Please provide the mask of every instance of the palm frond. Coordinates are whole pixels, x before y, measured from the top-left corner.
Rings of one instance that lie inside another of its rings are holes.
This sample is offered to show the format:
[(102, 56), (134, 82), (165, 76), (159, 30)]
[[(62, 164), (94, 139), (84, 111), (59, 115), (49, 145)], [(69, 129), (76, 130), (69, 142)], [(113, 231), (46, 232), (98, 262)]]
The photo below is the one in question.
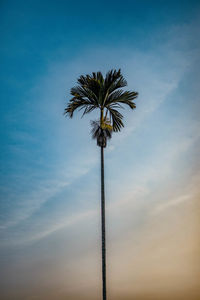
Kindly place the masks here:
[(124, 125), (122, 121), (123, 117), (121, 113), (120, 113), (115, 109), (114, 109), (111, 107), (107, 107), (108, 110), (110, 114), (111, 122), (112, 120), (111, 124), (113, 128), (113, 131), (116, 132), (120, 131), (121, 128), (125, 126)]
[(110, 89), (110, 93), (112, 89), (111, 88), (117, 87), (115, 88), (125, 87), (127, 85), (127, 81), (126, 81), (121, 73), (121, 69), (117, 70), (119, 71), (115, 70), (111, 70), (107, 72), (105, 79), (105, 89)]
[(103, 76), (101, 72), (93, 72), (92, 75), (80, 76), (77, 81), (79, 85), (89, 93), (96, 99), (96, 103), (97, 101), (99, 106), (102, 104), (102, 93), (104, 80)]
[[(90, 112), (99, 106), (98, 99), (95, 93), (86, 86), (81, 86), (76, 86), (71, 89), (71, 95), (75, 96), (70, 100), (70, 101), (66, 108), (65, 109), (64, 114), (68, 115), (71, 119), (73, 116), (74, 111), (78, 109), (80, 110), (84, 109), (83, 115), (82, 116), (86, 115), (85, 114)], [(84, 78), (81, 79), (84, 80), (85, 77), (84, 76), (80, 76)]]
[(91, 121), (92, 130), (91, 128), (91, 130), (92, 138), (97, 140), (97, 145), (101, 147), (106, 147), (107, 141), (109, 139), (111, 139), (112, 135), (112, 126), (108, 123), (104, 122), (103, 128), (100, 124), (100, 121)]
[(72, 88), (71, 89), (71, 95), (75, 97), (71, 99), (86, 99), (90, 100), (91, 103), (95, 105), (98, 105), (98, 100), (96, 94), (91, 90), (85, 86), (84, 87), (82, 86), (76, 86)]
[(107, 73), (105, 79), (105, 84), (104, 84), (106, 92), (108, 89), (110, 94), (111, 93), (115, 90), (119, 88), (125, 87), (127, 85), (127, 81), (126, 81), (121, 73), (121, 69), (117, 70), (119, 71), (115, 70), (111, 70), (108, 72)]
[(80, 98), (75, 98), (75, 97), (71, 99), (69, 104), (67, 106), (64, 111), (64, 114), (69, 116), (71, 119), (73, 116), (74, 111), (78, 109), (80, 110), (85, 109), (82, 116), (90, 112), (97, 107), (95, 104), (91, 103), (91, 101), (89, 100), (84, 99)]
[(105, 106), (111, 105), (122, 104), (128, 105), (131, 109), (135, 109), (136, 108), (136, 104), (132, 101), (137, 98), (138, 94), (139, 93), (132, 91), (134, 92), (128, 91), (123, 91), (122, 89), (118, 89), (120, 90), (115, 91), (109, 95), (105, 104)]

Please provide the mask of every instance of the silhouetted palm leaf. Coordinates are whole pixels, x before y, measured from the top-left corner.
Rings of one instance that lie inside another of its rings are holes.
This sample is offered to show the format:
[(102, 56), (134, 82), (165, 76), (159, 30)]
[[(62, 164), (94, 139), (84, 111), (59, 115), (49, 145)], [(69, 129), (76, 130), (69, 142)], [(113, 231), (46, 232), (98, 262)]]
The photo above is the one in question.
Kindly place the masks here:
[(92, 131), (91, 129), (92, 137), (92, 138), (97, 140), (97, 145), (101, 147), (106, 147), (107, 141), (107, 139), (111, 139), (112, 135), (112, 125), (111, 127), (110, 123), (108, 119), (106, 120), (104, 120), (104, 122), (102, 126), (100, 126), (100, 122), (98, 121), (91, 121)]

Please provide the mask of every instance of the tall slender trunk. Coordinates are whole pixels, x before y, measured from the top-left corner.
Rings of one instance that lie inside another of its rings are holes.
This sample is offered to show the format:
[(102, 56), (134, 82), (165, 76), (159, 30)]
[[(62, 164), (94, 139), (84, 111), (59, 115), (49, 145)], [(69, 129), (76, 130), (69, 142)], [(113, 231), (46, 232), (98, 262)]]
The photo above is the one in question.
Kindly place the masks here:
[(103, 300), (106, 300), (106, 244), (105, 225), (105, 200), (104, 181), (104, 149), (102, 145), (101, 147), (101, 226), (102, 244), (102, 290)]

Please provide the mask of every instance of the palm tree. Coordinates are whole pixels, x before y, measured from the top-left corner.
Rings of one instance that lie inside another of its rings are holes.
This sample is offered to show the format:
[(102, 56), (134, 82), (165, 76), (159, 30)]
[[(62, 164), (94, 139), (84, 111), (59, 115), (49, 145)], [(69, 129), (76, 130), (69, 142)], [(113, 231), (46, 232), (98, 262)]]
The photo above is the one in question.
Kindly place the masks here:
[(126, 87), (127, 83), (122, 74), (120, 69), (118, 70), (110, 70), (104, 78), (101, 72), (94, 72), (90, 75), (80, 76), (77, 81), (78, 85), (72, 88), (71, 91), (72, 98), (65, 108), (65, 114), (72, 118), (75, 110), (83, 110), (82, 116), (98, 108), (100, 112), (100, 118), (96, 121), (91, 121), (92, 129), (92, 137), (97, 140), (97, 144), (101, 149), (101, 227), (102, 249), (102, 290), (103, 300), (106, 300), (106, 248), (105, 225), (105, 203), (104, 180), (104, 149), (107, 144), (107, 139), (111, 138), (113, 132), (119, 132), (124, 125), (122, 121), (123, 115), (117, 110), (123, 108), (123, 105), (128, 105), (132, 110), (137, 107), (133, 101), (138, 95), (138, 93), (134, 91), (125, 91), (121, 88)]

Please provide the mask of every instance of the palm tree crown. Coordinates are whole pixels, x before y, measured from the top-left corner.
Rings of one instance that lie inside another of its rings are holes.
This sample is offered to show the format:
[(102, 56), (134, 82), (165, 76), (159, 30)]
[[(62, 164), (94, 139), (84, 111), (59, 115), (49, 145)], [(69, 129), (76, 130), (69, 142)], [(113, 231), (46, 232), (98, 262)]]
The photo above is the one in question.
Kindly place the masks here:
[(78, 85), (72, 88), (71, 91), (72, 98), (69, 103), (65, 109), (65, 114), (72, 118), (75, 110), (83, 110), (83, 116), (88, 113), (96, 109), (100, 109), (100, 117), (99, 121), (91, 121), (92, 129), (92, 134), (93, 138), (97, 139), (97, 145), (102, 146), (102, 145), (106, 146), (106, 140), (111, 137), (111, 133), (120, 131), (124, 125), (122, 121), (123, 115), (116, 109), (123, 108), (123, 105), (128, 105), (131, 109), (135, 109), (137, 107), (133, 101), (138, 95), (138, 93), (134, 91), (125, 91), (121, 88), (126, 87), (127, 83), (122, 74), (120, 69), (118, 70), (110, 70), (104, 78), (101, 72), (94, 72), (90, 75), (80, 76), (77, 81)]

